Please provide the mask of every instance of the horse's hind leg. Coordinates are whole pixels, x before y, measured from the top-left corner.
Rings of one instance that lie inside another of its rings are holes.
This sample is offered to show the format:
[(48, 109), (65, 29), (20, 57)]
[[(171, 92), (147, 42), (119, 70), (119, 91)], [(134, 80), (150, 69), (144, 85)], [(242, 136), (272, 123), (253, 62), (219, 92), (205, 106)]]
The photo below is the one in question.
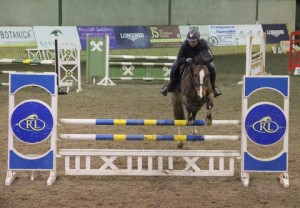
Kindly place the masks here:
[[(179, 92), (173, 92), (171, 97), (172, 101), (172, 102), (174, 117), (175, 120), (183, 120), (185, 119), (183, 105), (182, 107), (181, 93)], [(183, 142), (179, 141), (178, 140), (177, 146), (179, 149), (183, 148)], [(178, 134), (181, 134), (180, 127), (179, 125), (178, 130)]]
[[(178, 141), (177, 146), (180, 150), (181, 149), (183, 148), (183, 142), (182, 141)], [(181, 134), (180, 127), (179, 125), (178, 127), (178, 135), (180, 135)]]
[(196, 127), (197, 126), (193, 126), (193, 134), (196, 135), (198, 133)]
[[(189, 125), (193, 125), (194, 122), (196, 117), (197, 112), (188, 112), (187, 123)], [(193, 126), (193, 134), (196, 135), (197, 133), (197, 131), (196, 126)]]

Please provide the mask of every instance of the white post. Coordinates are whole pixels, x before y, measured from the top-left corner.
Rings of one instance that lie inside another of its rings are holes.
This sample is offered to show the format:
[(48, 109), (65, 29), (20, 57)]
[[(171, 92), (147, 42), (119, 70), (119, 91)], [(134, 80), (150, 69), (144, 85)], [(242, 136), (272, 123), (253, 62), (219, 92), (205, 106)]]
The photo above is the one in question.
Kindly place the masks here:
[(116, 85), (109, 77), (109, 36), (107, 35), (105, 35), (105, 40), (106, 44), (105, 51), (106, 52), (105, 55), (105, 76), (101, 81), (96, 84), (98, 85), (108, 86), (112, 86)]
[(253, 38), (250, 34), (247, 38), (246, 53), (246, 71), (245, 75), (251, 75), (251, 70), (252, 54), (252, 42)]

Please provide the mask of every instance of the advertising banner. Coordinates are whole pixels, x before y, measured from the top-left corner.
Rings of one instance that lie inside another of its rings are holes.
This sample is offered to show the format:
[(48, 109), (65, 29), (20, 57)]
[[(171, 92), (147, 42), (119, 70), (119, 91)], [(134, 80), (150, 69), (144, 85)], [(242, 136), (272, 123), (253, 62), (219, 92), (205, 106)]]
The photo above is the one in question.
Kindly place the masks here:
[(269, 44), (280, 44), (280, 41), (288, 41), (289, 39), (289, 35), (285, 24), (263, 24), (262, 26), (263, 30), (266, 34), (266, 43)]
[(261, 37), (263, 36), (263, 32), (262, 27), (260, 24), (257, 24), (253, 25), (235, 25), (236, 30), (237, 32), (236, 41), (237, 45), (246, 45), (247, 43), (247, 38), (248, 36), (252, 36), (253, 38), (252, 44), (256, 45), (261, 44)]
[(152, 48), (167, 48), (180, 47), (182, 43), (180, 33), (178, 26), (150, 26), (149, 28), (150, 40)]
[(117, 48), (118, 49), (127, 49), (146, 48), (150, 48), (151, 46), (150, 40), (150, 36), (148, 32), (148, 28), (145, 26), (117, 26), (113, 27), (116, 40)]
[(116, 43), (113, 27), (109, 26), (78, 26), (77, 29), (81, 44), (82, 50), (86, 50), (86, 47), (87, 37), (105, 37), (105, 35), (107, 35), (109, 36), (110, 44), (109, 48), (111, 49), (115, 49), (117, 48)]
[(77, 28), (74, 26), (35, 26), (33, 28), (35, 36), (38, 49), (43, 50), (54, 50), (55, 48), (55, 39), (59, 39), (70, 40), (78, 39), (79, 41), (79, 37), (77, 32)]
[(211, 38), (210, 42), (211, 42), (213, 46), (227, 46), (238, 45), (237, 37), (237, 33), (236, 26), (234, 25), (211, 25), (209, 26), (210, 40)]
[(34, 33), (32, 27), (0, 27), (0, 47), (27, 47), (25, 46), (32, 47), (36, 47), (36, 43)]

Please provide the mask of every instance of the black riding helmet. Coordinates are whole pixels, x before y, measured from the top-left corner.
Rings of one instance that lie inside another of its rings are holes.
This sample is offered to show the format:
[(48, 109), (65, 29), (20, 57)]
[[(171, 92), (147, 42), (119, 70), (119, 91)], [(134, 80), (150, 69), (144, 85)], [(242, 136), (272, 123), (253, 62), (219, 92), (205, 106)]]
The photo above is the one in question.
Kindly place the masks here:
[(194, 29), (193, 29), (189, 31), (187, 35), (187, 40), (190, 41), (198, 41), (196, 40), (200, 39), (200, 32), (198, 30)]

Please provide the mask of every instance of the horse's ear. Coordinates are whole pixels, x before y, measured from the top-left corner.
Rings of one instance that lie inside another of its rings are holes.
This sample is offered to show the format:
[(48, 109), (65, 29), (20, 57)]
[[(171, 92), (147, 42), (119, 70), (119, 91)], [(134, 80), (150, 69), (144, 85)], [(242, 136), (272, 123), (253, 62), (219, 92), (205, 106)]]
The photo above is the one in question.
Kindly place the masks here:
[(184, 68), (190, 68), (192, 64), (193, 61), (191, 57), (186, 63)]

